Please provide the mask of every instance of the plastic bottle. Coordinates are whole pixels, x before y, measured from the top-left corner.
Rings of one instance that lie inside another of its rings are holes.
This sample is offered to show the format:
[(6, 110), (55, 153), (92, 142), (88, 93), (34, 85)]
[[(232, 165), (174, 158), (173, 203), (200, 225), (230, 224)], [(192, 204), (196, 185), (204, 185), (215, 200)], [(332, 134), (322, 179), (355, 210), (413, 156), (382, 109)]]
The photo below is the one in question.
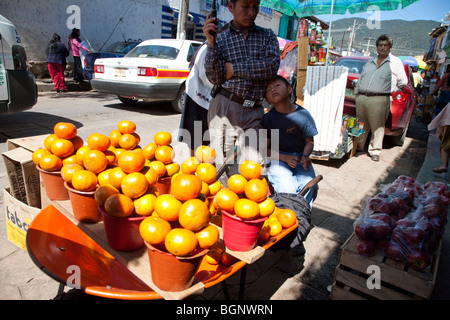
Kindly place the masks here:
[(317, 23), (316, 32), (317, 32), (316, 39), (317, 41), (322, 42), (322, 30), (320, 22)]
[(316, 27), (314, 23), (312, 21), (311, 23), (311, 28), (310, 37), (310, 41), (314, 41), (312, 42), (316, 41)]

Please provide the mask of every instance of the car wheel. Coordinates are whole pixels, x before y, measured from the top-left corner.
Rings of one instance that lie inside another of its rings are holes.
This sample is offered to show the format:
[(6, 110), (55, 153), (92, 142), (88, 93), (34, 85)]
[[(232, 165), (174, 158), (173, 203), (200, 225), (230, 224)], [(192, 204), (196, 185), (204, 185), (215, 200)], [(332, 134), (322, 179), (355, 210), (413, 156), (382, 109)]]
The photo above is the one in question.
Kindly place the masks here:
[(176, 99), (170, 102), (174, 111), (178, 113), (182, 113), (184, 107), (185, 95), (185, 85), (183, 84), (179, 91)]
[(138, 100), (127, 98), (119, 96), (118, 95), (118, 99), (123, 103), (129, 105), (133, 105), (137, 103), (138, 101)]

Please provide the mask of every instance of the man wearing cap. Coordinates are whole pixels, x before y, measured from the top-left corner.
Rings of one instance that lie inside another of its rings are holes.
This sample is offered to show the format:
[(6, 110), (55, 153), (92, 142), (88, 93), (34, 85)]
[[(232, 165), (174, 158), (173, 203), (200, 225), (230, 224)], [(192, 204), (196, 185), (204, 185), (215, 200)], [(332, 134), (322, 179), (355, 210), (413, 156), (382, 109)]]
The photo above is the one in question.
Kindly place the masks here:
[(376, 41), (377, 53), (378, 55), (367, 62), (362, 71), (356, 89), (356, 115), (359, 121), (364, 122), (364, 133), (359, 137), (358, 150), (364, 150), (367, 137), (371, 131), (371, 135), (368, 152), (373, 161), (379, 161), (382, 151), (385, 124), (390, 112), (391, 98), (391, 93), (401, 91), (409, 83), (405, 72), (403, 64), (399, 58), (390, 53), (393, 44), (393, 40), (389, 35), (383, 34)]

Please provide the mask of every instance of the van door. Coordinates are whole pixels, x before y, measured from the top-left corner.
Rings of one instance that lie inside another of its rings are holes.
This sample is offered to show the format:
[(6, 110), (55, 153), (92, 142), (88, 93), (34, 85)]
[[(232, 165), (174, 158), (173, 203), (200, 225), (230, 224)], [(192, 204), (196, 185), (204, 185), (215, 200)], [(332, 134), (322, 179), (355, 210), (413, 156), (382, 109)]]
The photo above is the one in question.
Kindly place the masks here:
[[(6, 69), (4, 61), (3, 50), (1, 50), (0, 53), (0, 114), (5, 113), (7, 106), (9, 98), (8, 93)], [(0, 48), (2, 48), (3, 47), (2, 42), (2, 37), (0, 32)]]

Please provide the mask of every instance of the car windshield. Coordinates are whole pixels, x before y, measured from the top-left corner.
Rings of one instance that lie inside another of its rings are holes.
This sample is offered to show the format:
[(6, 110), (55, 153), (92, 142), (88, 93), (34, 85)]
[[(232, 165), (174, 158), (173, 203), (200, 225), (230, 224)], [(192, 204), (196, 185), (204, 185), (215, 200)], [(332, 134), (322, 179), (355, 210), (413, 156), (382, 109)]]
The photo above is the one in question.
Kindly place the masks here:
[(344, 66), (349, 68), (349, 72), (352, 73), (359, 74), (361, 73), (364, 66), (367, 62), (369, 60), (359, 59), (340, 59), (333, 64), (333, 66)]
[(104, 51), (107, 52), (118, 53), (122, 53), (126, 54), (138, 44), (137, 42), (131, 42), (133, 43), (127, 42), (115, 42), (108, 46)]
[(173, 47), (160, 45), (143, 45), (136, 47), (127, 54), (126, 57), (152, 58), (167, 59), (172, 60), (176, 59), (179, 52), (179, 50)]

